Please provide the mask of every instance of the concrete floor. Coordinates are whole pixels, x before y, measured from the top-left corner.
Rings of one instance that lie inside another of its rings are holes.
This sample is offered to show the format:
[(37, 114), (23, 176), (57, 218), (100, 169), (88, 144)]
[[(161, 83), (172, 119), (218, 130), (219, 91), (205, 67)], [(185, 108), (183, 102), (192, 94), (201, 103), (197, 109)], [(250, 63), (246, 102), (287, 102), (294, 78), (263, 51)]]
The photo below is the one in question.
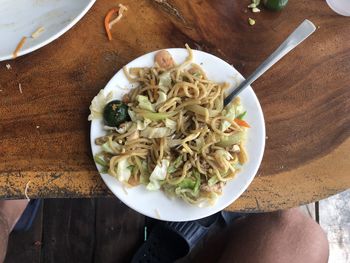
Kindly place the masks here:
[(350, 190), (348, 190), (339, 194), (326, 199), (319, 202), (319, 222), (322, 228), (326, 231), (327, 235), (330, 245), (330, 252), (329, 263), (350, 263)]

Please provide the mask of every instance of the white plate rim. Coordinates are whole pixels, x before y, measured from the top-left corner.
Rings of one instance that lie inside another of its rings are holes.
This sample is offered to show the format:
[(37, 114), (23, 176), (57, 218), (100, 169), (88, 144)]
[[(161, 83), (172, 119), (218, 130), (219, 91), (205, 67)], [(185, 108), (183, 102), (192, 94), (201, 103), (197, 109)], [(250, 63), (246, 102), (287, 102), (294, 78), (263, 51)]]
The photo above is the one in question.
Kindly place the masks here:
[[(237, 191), (231, 201), (219, 206), (215, 205), (211, 207), (211, 212), (206, 214), (200, 213), (200, 215), (193, 215), (181, 218), (174, 216), (165, 215), (157, 211), (145, 211), (134, 205), (128, 199), (127, 194), (121, 192), (121, 183), (114, 178), (107, 174), (99, 173), (101, 177), (107, 186), (116, 197), (129, 207), (142, 214), (149, 217), (166, 221), (178, 221), (176, 222), (195, 220), (208, 216), (222, 210), (238, 199), (248, 187), (255, 177), (262, 160), (265, 148), (265, 142), (266, 130), (263, 112), (259, 101), (251, 86), (249, 86), (244, 92), (249, 91), (252, 101), (257, 104), (258, 109), (259, 121), (262, 125), (260, 136), (261, 147), (257, 153), (257, 164), (252, 174), (240, 191)], [(234, 67), (220, 58), (205, 52), (193, 49), (194, 57), (199, 54), (213, 58), (229, 66), (242, 81), (244, 78)], [(110, 80), (104, 88), (105, 89), (112, 86), (116, 87), (115, 82), (118, 74), (124, 74), (121, 68)], [(138, 60), (141, 60), (148, 56), (154, 57), (154, 54), (160, 50), (156, 50), (143, 55), (133, 60), (126, 65), (126, 67)], [(90, 134), (90, 139), (92, 154), (94, 155), (93, 147), (94, 141), (93, 135), (94, 124), (96, 120), (91, 121)], [(170, 52), (187, 51), (185, 48), (166, 48)], [(110, 183), (111, 179), (115, 183), (119, 184), (119, 190), (116, 190)], [(99, 166), (95, 163), (97, 170), (99, 170)], [(193, 209), (198, 209), (193, 206), (192, 205)], [(172, 200), (177, 202), (180, 200)], [(202, 210), (206, 208), (198, 208)], [(160, 193), (164, 195), (166, 195), (162, 192)], [(179, 201), (185, 203), (185, 202), (181, 200)], [(196, 62), (195, 58), (193, 62)]]
[(89, 2), (85, 7), (75, 18), (71, 20), (71, 22), (64, 27), (55, 34), (48, 38), (34, 45), (20, 50), (17, 55), (16, 58), (13, 57), (12, 53), (4, 56), (0, 57), (0, 61), (11, 60), (13, 60), (19, 57), (28, 54), (41, 48), (47, 45), (61, 36), (68, 31), (78, 22), (82, 19), (84, 15), (88, 12), (95, 2), (97, 0), (89, 0)]

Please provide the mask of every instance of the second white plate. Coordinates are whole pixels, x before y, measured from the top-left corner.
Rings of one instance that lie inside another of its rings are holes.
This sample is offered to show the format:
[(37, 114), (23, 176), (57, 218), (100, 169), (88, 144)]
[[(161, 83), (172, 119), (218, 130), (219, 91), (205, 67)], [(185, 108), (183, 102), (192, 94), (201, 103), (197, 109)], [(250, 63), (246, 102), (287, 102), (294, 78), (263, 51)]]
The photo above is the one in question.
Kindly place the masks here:
[[(24, 45), (18, 53), (19, 56), (29, 53), (51, 42), (56, 39), (67, 31), (79, 21), (93, 5), (96, 0), (41, 0), (43, 1), (35, 0), (0, 0), (0, 61), (9, 59), (13, 59), (13, 52), (23, 36), (29, 37)], [(40, 27), (44, 27), (44, 32), (34, 39), (30, 38), (31, 34)]]

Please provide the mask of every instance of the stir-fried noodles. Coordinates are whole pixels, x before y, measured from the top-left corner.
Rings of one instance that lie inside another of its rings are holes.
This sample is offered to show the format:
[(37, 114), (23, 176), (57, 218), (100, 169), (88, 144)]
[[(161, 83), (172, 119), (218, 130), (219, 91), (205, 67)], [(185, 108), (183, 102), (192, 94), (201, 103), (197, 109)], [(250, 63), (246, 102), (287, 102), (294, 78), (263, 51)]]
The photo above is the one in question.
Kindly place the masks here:
[[(222, 190), (226, 182), (234, 178), (239, 171), (241, 165), (245, 163), (247, 159), (243, 144), (248, 125), (243, 119), (245, 113), (238, 97), (225, 108), (223, 104), (226, 89), (230, 86), (226, 83), (216, 83), (208, 79), (203, 69), (198, 65), (192, 63), (192, 50), (186, 45), (189, 55), (185, 62), (179, 65), (175, 65), (168, 51), (156, 55), (156, 64), (150, 68), (124, 68), (124, 72), (130, 82), (138, 83), (136, 87), (123, 97), (122, 103), (127, 106), (128, 120), (115, 127), (107, 127), (106, 135), (96, 139), (95, 143), (101, 146), (101, 152), (95, 155), (95, 161), (101, 165), (105, 171), (127, 186), (133, 186), (144, 184), (150, 190), (163, 190), (169, 195), (179, 197), (192, 204), (197, 204), (205, 202), (213, 203)], [(97, 96), (91, 105), (92, 119), (97, 111), (93, 106), (99, 98)], [(115, 110), (121, 104), (112, 104), (110, 109)]]

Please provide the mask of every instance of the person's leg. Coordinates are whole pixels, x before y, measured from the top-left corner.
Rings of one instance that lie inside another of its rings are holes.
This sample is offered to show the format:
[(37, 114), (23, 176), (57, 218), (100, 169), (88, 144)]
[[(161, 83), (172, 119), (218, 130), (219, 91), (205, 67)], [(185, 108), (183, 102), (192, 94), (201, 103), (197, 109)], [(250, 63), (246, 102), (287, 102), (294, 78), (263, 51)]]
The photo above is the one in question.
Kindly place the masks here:
[(298, 263), (302, 262), (315, 263), (326, 263), (328, 260), (328, 242), (325, 234), (317, 223), (310, 218), (303, 215), (297, 208), (288, 210), (277, 212), (252, 215), (244, 219), (239, 220), (227, 228), (224, 232), (217, 235), (203, 244), (203, 251), (198, 254), (196, 261), (215, 262), (259, 263)]
[(25, 209), (29, 201), (25, 200), (0, 200), (0, 262), (3, 262), (5, 258), (8, 240), (9, 235)]

